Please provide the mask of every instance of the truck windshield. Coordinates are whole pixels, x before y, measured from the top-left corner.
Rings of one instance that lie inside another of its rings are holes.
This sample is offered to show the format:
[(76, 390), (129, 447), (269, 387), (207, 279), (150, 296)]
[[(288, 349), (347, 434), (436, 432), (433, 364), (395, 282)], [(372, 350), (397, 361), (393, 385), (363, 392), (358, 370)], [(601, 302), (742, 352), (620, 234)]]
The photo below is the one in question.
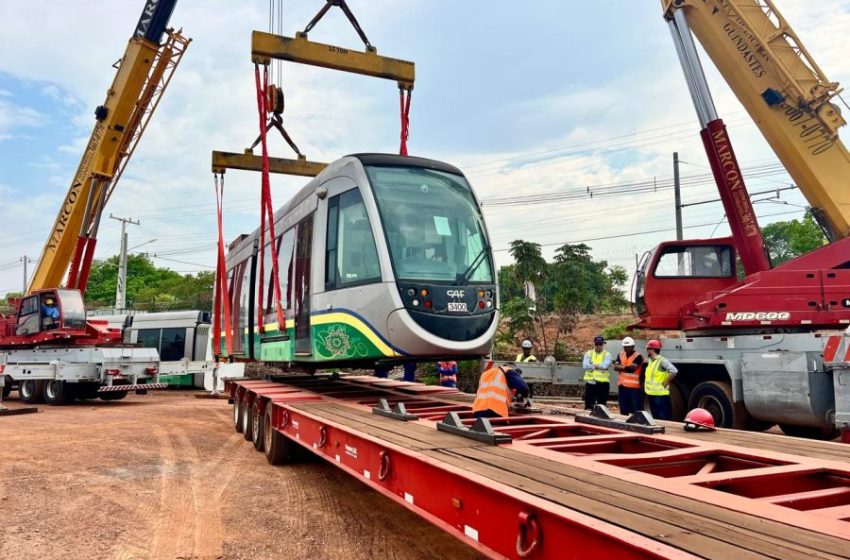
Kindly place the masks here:
[(61, 307), (62, 319), (64, 328), (69, 329), (80, 329), (85, 328), (85, 309), (82, 297), (79, 291), (75, 290), (57, 290)]
[(493, 277), (490, 250), (484, 231), (481, 214), (466, 180), (459, 175), (416, 167), (367, 166), (366, 171), (371, 183), (383, 225), (396, 278), (402, 280), (430, 280), (442, 282), (492, 283)]

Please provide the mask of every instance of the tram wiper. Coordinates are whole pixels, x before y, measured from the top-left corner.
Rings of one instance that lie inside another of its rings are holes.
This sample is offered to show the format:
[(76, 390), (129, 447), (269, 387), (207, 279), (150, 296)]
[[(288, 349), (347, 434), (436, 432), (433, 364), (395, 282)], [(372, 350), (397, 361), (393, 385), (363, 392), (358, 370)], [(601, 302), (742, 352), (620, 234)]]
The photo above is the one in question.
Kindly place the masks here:
[(456, 280), (455, 285), (464, 285), (468, 282), (469, 278), (477, 269), (480, 266), (490, 249), (489, 244), (488, 246), (483, 247), (469, 266), (462, 274), (458, 274)]

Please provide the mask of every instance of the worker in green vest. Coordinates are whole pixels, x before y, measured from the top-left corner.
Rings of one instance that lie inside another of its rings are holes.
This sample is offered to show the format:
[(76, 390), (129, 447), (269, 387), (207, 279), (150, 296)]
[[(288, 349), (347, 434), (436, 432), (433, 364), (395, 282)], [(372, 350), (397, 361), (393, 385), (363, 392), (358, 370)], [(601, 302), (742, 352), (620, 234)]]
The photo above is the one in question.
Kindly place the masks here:
[(601, 336), (595, 336), (594, 341), (594, 348), (586, 352), (583, 359), (585, 390), (584, 400), (586, 409), (591, 411), (596, 403), (606, 405), (610, 391), (609, 369), (612, 363), (612, 355), (604, 349), (605, 339)]
[(521, 353), (517, 354), (515, 361), (516, 363), (520, 363), (537, 362), (537, 358), (532, 354), (533, 343), (527, 339), (521, 343)]
[(660, 341), (654, 339), (647, 342), (647, 360), (645, 372), (644, 392), (647, 396), (652, 416), (657, 419), (672, 420), (672, 403), (670, 395), (670, 385), (678, 372), (676, 367), (666, 358), (660, 354), (662, 346)]

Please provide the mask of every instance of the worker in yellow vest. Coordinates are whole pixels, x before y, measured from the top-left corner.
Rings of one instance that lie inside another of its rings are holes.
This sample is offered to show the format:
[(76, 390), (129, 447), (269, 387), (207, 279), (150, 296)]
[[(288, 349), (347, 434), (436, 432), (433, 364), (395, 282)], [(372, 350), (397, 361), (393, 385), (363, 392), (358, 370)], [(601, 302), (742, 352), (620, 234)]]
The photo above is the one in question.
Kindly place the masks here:
[(666, 358), (660, 354), (662, 346), (660, 340), (650, 340), (647, 344), (647, 362), (645, 372), (644, 390), (647, 396), (652, 416), (657, 419), (672, 420), (672, 402), (670, 396), (670, 385), (678, 372), (676, 367)]
[(537, 362), (537, 358), (532, 354), (533, 343), (527, 339), (521, 343), (521, 353), (517, 355), (515, 361), (519, 363)]
[(635, 350), (635, 342), (633, 338), (627, 336), (622, 341), (622, 350), (614, 361), (613, 369), (618, 372), (618, 400), (620, 413), (627, 415), (643, 409), (643, 395), (640, 378), (644, 361), (643, 356)]
[(594, 348), (586, 352), (583, 359), (585, 390), (585, 409), (592, 410), (595, 404), (607, 404), (608, 397), (610, 392), (609, 369), (612, 363), (612, 355), (604, 349), (605, 339), (601, 336), (595, 336), (594, 341)]
[(530, 391), (528, 386), (521, 376), (522, 371), (510, 364), (490, 368), (481, 375), (478, 388), (473, 406), (474, 417), (508, 417), (511, 403), (514, 398), (524, 401), (529, 397)]

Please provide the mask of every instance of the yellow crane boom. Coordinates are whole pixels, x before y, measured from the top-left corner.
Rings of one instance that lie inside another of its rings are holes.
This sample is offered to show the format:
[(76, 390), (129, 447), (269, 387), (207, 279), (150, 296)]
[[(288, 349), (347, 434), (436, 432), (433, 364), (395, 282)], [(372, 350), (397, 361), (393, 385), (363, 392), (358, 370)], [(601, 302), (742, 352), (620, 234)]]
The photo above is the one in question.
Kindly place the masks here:
[(846, 123), (834, 101), (841, 91), (837, 82), (830, 82), (771, 0), (661, 0), (667, 19), (673, 19), (675, 10), (683, 10), (688, 25), (812, 207), (813, 213), (833, 241), (850, 236), (850, 190), (846, 187), (850, 176), (850, 155), (837, 133)]

